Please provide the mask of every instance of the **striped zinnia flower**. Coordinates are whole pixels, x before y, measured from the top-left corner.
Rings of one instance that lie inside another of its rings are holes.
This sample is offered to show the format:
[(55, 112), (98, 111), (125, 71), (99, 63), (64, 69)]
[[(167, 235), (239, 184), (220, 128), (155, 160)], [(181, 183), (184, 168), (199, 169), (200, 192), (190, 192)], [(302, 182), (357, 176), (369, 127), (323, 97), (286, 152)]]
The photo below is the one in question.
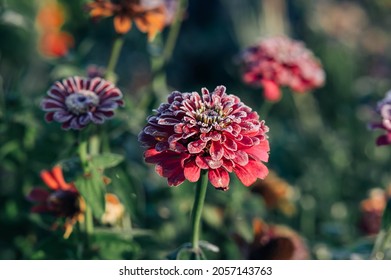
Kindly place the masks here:
[(107, 119), (114, 115), (114, 110), (123, 105), (122, 95), (121, 91), (110, 82), (98, 77), (92, 78), (85, 78), (74, 76), (54, 83), (47, 93), (48, 97), (44, 98), (41, 104), (42, 109), (47, 112), (45, 118), (47, 122), (56, 121), (62, 124), (62, 128), (67, 130), (70, 129), (80, 130), (90, 123), (101, 124)]

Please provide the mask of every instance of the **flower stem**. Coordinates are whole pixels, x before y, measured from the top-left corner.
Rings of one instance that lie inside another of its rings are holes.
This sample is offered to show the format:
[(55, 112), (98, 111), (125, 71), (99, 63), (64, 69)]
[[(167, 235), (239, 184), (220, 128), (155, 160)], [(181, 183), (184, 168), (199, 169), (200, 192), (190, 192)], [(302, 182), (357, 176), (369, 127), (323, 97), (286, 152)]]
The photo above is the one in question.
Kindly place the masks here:
[[(85, 135), (82, 134), (78, 148), (78, 152), (82, 167), (83, 171), (83, 175), (81, 176), (85, 176), (90, 172), (90, 168), (88, 160), (88, 141), (85, 136)], [(91, 208), (87, 205), (86, 204), (85, 215), (85, 227), (84, 227), (86, 235), (86, 239), (87, 245), (89, 242), (89, 236), (93, 234), (94, 229), (93, 222), (93, 218)]]
[(83, 171), (84, 174), (89, 172), (88, 155), (87, 149), (87, 145), (88, 143), (86, 139), (82, 139), (78, 147), (78, 152)]
[(90, 207), (86, 206), (85, 219), (86, 229), (86, 233), (89, 237), (90, 236), (92, 235), (94, 231), (93, 218), (92, 211)]
[(201, 219), (202, 213), (208, 182), (208, 177), (206, 172), (202, 172), (200, 180), (197, 182), (196, 189), (195, 198), (192, 211), (192, 236), (191, 238), (192, 248), (197, 257), (200, 255), (199, 248), (200, 226)]
[(108, 65), (106, 71), (105, 78), (108, 79), (112, 78), (114, 76), (115, 72), (115, 68), (117, 64), (119, 57), (124, 41), (123, 36), (118, 36), (114, 41), (109, 60)]
[(178, 37), (182, 21), (188, 4), (188, 0), (179, 0), (178, 8), (175, 14), (173, 23), (172, 23), (168, 36), (163, 53), (163, 60), (164, 66), (170, 60)]

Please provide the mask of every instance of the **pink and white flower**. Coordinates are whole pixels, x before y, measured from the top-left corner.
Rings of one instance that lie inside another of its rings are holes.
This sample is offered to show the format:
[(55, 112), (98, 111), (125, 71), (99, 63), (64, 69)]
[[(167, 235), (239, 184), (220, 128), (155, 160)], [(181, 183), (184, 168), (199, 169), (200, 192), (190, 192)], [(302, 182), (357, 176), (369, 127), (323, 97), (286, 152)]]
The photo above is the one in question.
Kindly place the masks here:
[(269, 130), (264, 121), (260, 120), (258, 114), (241, 102), (237, 95), (227, 94), (225, 86), (218, 86), (213, 92), (209, 92), (206, 88), (202, 88), (201, 95), (197, 92), (185, 93), (174, 91), (168, 97), (168, 102), (161, 104), (154, 115), (148, 117), (148, 123), (139, 134), (139, 140), (146, 149), (144, 156), (147, 163), (156, 164), (156, 172), (167, 179), (170, 186), (176, 186), (182, 183), (186, 179), (191, 182), (199, 181), (201, 170), (207, 171), (210, 182), (218, 189), (227, 190), (230, 182), (229, 173), (234, 172), (244, 185), (249, 186), (259, 178), (264, 179), (268, 173), (268, 168), (262, 163), (268, 161), (269, 143), (266, 134)]
[(120, 90), (115, 85), (110, 82), (98, 77), (92, 78), (86, 78), (75, 76), (54, 83), (47, 93), (48, 97), (44, 98), (41, 104), (41, 108), (47, 112), (45, 116), (46, 121), (50, 122), (54, 121), (62, 123), (62, 128), (66, 130), (71, 129), (79, 130), (85, 127), (90, 123), (101, 124), (107, 119), (111, 118), (114, 114), (114, 110), (123, 105), (122, 94)]
[(290, 87), (293, 91), (302, 93), (324, 85), (325, 74), (320, 62), (316, 59), (311, 51), (306, 48), (302, 42), (293, 40), (286, 37), (272, 37), (260, 40), (258, 43), (245, 49), (241, 57), (243, 65), (243, 81), (248, 84), (256, 86), (262, 86), (264, 89), (264, 95), (266, 100), (274, 102), (278, 101), (281, 97), (280, 87), (285, 86)]

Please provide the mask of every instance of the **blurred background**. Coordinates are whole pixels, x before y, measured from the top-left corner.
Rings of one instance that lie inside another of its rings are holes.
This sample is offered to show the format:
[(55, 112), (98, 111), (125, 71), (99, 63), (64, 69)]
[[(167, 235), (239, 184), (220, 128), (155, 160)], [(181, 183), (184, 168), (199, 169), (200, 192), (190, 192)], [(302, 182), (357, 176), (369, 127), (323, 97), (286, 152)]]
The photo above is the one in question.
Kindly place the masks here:
[[(116, 117), (104, 124), (105, 136), (102, 142), (114, 152), (125, 156), (125, 161), (105, 173), (113, 180), (107, 188), (118, 196), (125, 209), (121, 225), (102, 225), (96, 229), (96, 249), (89, 259), (164, 259), (189, 239), (190, 233), (189, 217), (194, 197), (194, 184), (184, 183), (178, 187), (168, 187), (165, 179), (155, 174), (154, 167), (144, 164), (137, 135), (145, 124), (146, 117), (174, 90), (199, 92), (202, 86), (212, 90), (219, 85), (226, 85), (228, 93), (237, 95), (254, 110), (260, 110), (265, 103), (261, 89), (243, 84), (238, 58), (242, 50), (265, 36), (285, 35), (303, 42), (321, 62), (326, 73), (325, 86), (311, 93), (297, 94), (285, 89), (281, 101), (274, 104), (262, 117), (270, 128), (269, 137), (271, 148), (268, 166), (273, 173), (266, 181), (249, 188), (244, 187), (234, 177), (228, 192), (216, 191), (209, 185), (204, 209), (202, 239), (216, 246), (206, 245), (207, 257), (211, 259), (283, 258), (336, 259), (369, 259), (379, 225), (387, 189), (391, 182), (389, 147), (376, 147), (376, 140), (380, 132), (368, 130), (368, 124), (376, 120), (375, 105), (391, 87), (391, 41), (389, 37), (391, 0), (334, 1), (330, 0), (295, 1), (275, 0), (189, 0), (171, 58), (164, 69), (155, 70), (170, 30), (169, 26), (151, 42), (135, 26), (127, 33), (116, 70), (117, 85), (123, 91), (126, 106), (117, 111)], [(77, 232), (67, 239), (63, 239), (61, 229), (53, 230), (54, 217), (30, 213), (31, 203), (25, 198), (33, 187), (45, 186), (39, 176), (40, 172), (73, 155), (75, 133), (61, 130), (57, 123), (47, 124), (39, 104), (54, 81), (73, 75), (86, 75), (88, 69), (106, 66), (115, 34), (111, 18), (93, 22), (83, 6), (90, 1), (62, 1), (0, 0), (0, 259), (79, 259)], [(47, 7), (56, 7), (49, 11), (49, 17), (44, 14)]]

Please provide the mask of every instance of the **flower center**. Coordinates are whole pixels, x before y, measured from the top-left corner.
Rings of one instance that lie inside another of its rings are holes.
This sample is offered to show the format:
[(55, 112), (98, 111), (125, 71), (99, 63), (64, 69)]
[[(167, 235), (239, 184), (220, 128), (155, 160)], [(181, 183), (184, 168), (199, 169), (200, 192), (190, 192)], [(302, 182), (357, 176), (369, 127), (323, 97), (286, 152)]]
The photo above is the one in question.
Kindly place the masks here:
[(91, 91), (87, 90), (82, 90), (80, 91), (72, 94), (67, 97), (65, 101), (66, 106), (68, 110), (74, 114), (78, 115), (80, 114), (84, 114), (88, 112), (93, 112), (98, 104), (99, 104), (99, 98), (97, 94)]
[(196, 119), (204, 124), (210, 125), (215, 123), (219, 123), (224, 120), (223, 111), (216, 108), (210, 109), (212, 108), (205, 108), (205, 106), (203, 106), (197, 110), (195, 116)]

